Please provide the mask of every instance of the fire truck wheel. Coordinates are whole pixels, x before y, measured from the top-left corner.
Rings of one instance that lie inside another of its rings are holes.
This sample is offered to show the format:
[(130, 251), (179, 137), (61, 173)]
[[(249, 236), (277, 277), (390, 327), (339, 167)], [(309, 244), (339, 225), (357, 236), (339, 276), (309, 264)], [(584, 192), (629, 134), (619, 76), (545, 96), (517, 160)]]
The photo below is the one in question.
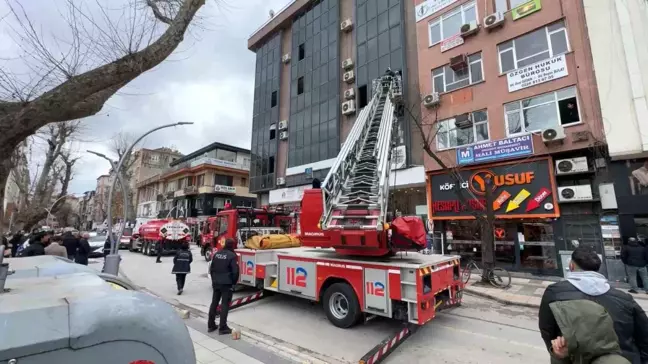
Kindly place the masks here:
[(352, 287), (346, 283), (335, 283), (328, 288), (324, 294), (323, 305), (328, 319), (334, 325), (341, 328), (350, 328), (360, 321), (362, 314), (358, 300)]

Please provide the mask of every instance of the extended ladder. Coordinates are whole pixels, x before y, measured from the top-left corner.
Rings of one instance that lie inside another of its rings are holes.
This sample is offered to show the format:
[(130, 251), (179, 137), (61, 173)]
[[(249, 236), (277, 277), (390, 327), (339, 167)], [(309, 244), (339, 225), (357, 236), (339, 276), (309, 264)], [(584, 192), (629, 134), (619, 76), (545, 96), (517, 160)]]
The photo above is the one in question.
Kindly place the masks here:
[(400, 102), (402, 95), (400, 74), (389, 73), (373, 82), (373, 97), (366, 107), (359, 114), (351, 131), (340, 152), (322, 185), (324, 204), (324, 212), (320, 223), (322, 229), (383, 230), (387, 212), (389, 192), (389, 178), (391, 163), (392, 132), (397, 120), (394, 113), (396, 103)]

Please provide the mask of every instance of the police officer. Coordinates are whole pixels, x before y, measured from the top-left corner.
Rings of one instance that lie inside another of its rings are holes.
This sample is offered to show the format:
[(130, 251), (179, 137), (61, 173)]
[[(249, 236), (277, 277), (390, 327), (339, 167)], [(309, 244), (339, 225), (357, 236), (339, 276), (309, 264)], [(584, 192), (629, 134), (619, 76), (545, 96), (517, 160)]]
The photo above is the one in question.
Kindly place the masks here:
[[(212, 332), (218, 329), (220, 335), (230, 334), (232, 330), (227, 325), (227, 318), (234, 285), (238, 282), (239, 276), (238, 258), (234, 251), (236, 244), (234, 239), (229, 238), (225, 240), (224, 246), (213, 255), (210, 267), (210, 272), (213, 290), (213, 294), (208, 317), (208, 332)], [(217, 327), (215, 321), (216, 311), (219, 301), (221, 305), (220, 314), (220, 321)]]

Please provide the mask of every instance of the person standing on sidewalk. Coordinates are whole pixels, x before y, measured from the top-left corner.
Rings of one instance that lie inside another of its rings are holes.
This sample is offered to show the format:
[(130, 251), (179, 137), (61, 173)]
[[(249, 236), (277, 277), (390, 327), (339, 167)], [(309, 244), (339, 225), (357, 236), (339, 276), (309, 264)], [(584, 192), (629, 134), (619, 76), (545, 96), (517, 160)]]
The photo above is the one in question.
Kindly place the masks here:
[[(576, 355), (583, 356), (595, 354), (582, 352), (576, 353), (570, 352), (569, 348), (575, 348), (575, 343), (568, 342), (570, 336), (574, 334), (575, 327), (570, 327), (570, 332), (563, 334), (557, 318), (564, 324), (564, 316), (556, 317), (554, 311), (559, 307), (565, 308), (562, 302), (575, 301), (569, 311), (575, 312), (574, 307), (578, 308), (581, 300), (589, 300), (601, 306), (612, 319), (614, 328), (622, 355), (633, 364), (644, 364), (648, 362), (648, 318), (643, 310), (630, 295), (610, 287), (605, 277), (598, 272), (601, 265), (601, 260), (593, 249), (587, 246), (580, 246), (573, 251), (569, 267), (570, 271), (566, 276), (566, 280), (548, 286), (542, 298), (539, 310), (539, 328), (543, 339), (552, 357), (552, 362), (561, 362), (568, 363), (567, 359)], [(591, 335), (604, 337), (604, 326)], [(573, 317), (569, 320), (576, 325), (581, 325)], [(589, 308), (581, 303), (581, 307), (584, 312)], [(597, 319), (591, 315), (589, 319)]]
[[(229, 304), (232, 297), (233, 289), (234, 285), (238, 282), (239, 274), (238, 258), (234, 251), (236, 244), (235, 239), (229, 238), (225, 240), (224, 247), (213, 254), (210, 266), (210, 272), (213, 290), (213, 295), (208, 317), (208, 332), (212, 332), (218, 329), (220, 335), (229, 334), (233, 331), (227, 325), (227, 318), (229, 310)], [(219, 302), (221, 307), (220, 314), (220, 321), (217, 327), (215, 323), (215, 319)]]
[(162, 263), (161, 259), (164, 249), (165, 239), (163, 239), (159, 241), (157, 245), (157, 256), (156, 263)]
[(174, 264), (172, 270), (172, 274), (176, 274), (177, 291), (177, 295), (182, 295), (186, 279), (186, 275), (190, 273), (191, 269), (190, 267), (193, 260), (192, 254), (189, 248), (189, 242), (184, 242), (181, 247), (181, 248), (176, 254), (173, 260)]
[(59, 236), (55, 236), (51, 238), (51, 243), (47, 246), (44, 248), (45, 252), (45, 255), (49, 255), (58, 256), (65, 258), (68, 258), (67, 251), (65, 247), (61, 245), (62, 239), (63, 238)]
[(89, 237), (89, 233), (83, 233), (79, 241), (76, 257), (75, 255), (74, 259), (75, 263), (88, 266), (89, 261), (89, 256), (91, 251), (91, 247), (88, 241)]
[(637, 279), (637, 274), (639, 274), (643, 284), (643, 288), (646, 294), (648, 294), (648, 271), (646, 267), (648, 264), (648, 249), (640, 244), (635, 237), (630, 237), (627, 244), (622, 246), (621, 255), (621, 260), (625, 265), (629, 280), (629, 283), (631, 287), (629, 292), (637, 294), (639, 289)]

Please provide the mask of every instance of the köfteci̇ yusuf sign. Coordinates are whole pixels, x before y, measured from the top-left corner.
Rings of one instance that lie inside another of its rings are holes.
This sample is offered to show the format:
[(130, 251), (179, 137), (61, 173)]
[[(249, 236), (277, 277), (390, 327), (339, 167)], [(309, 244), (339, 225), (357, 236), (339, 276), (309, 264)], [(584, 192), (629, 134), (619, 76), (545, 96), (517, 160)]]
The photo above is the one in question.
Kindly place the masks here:
[(533, 155), (533, 143), (532, 134), (508, 138), (490, 142), (479, 143), (471, 146), (456, 148), (457, 158), (457, 164), (461, 165), (475, 163), (490, 162), (498, 160), (506, 159), (529, 155)]
[(539, 84), (551, 81), (568, 75), (566, 60), (565, 55), (561, 55), (556, 57), (538, 62), (528, 66), (520, 68), (510, 72), (507, 74), (508, 88), (509, 92), (513, 92)]

